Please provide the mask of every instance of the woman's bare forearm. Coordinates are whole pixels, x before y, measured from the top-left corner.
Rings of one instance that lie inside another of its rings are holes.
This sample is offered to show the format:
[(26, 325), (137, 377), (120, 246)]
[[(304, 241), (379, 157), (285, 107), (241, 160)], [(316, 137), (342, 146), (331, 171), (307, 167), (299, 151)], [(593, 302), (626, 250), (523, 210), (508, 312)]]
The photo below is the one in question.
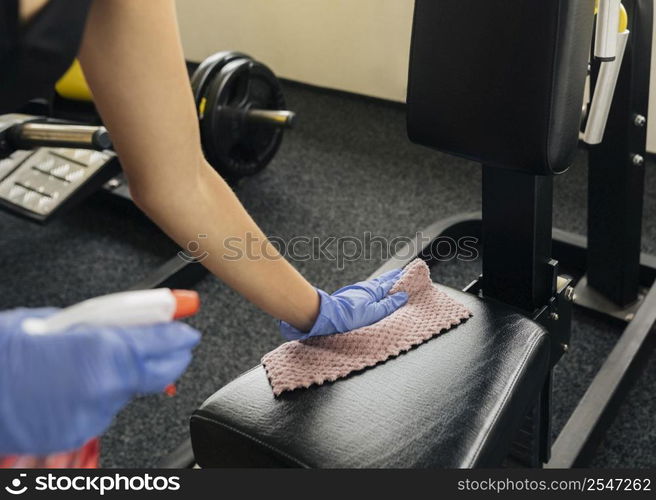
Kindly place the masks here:
[(19, 0), (19, 19), (22, 24), (28, 21), (36, 14), (47, 4), (48, 0)]
[(174, 2), (170, 0), (93, 0), (80, 53), (80, 60), (94, 97), (96, 105), (112, 137), (136, 203), (169, 235), (185, 249), (190, 241), (198, 245), (197, 252), (205, 255), (203, 262), (209, 270), (266, 312), (303, 330), (311, 328), (319, 309), (319, 299), (315, 290), (288, 262), (278, 255), (229, 187), (203, 158), (196, 114), (177, 27)]

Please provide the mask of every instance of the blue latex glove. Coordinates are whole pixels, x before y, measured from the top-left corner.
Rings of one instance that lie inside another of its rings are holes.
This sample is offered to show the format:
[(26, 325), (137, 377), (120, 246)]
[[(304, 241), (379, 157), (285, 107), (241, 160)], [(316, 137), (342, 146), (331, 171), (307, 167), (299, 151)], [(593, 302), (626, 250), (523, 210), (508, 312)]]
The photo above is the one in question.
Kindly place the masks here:
[(28, 335), (21, 330), (22, 319), (29, 317), (48, 317), (55, 309), (20, 309), (0, 314), (0, 454), (20, 454), (41, 455), (72, 450), (78, 448), (91, 438), (102, 434), (110, 424), (116, 413), (136, 395), (160, 392), (183, 373), (191, 359), (191, 349), (199, 342), (200, 334), (187, 325), (180, 323), (167, 323), (138, 327), (100, 327), (78, 326), (68, 331), (45, 335)]
[(345, 287), (330, 295), (321, 290), (317, 290), (320, 296), (321, 302), (319, 315), (310, 332), (302, 332), (285, 322), (280, 322), (280, 329), (282, 336), (288, 340), (302, 340), (312, 337), (346, 332), (378, 322), (406, 304), (408, 297), (407, 293), (401, 292), (390, 295), (388, 293), (402, 273), (402, 269), (396, 269), (371, 280), (361, 282)]

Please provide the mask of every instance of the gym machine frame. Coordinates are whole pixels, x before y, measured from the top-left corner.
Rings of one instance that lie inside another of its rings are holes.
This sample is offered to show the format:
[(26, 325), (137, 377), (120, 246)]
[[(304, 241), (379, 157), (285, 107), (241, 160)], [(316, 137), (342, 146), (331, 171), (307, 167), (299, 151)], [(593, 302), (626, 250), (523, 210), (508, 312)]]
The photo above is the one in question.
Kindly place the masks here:
[[(551, 369), (569, 347), (572, 304), (597, 312), (608, 318), (629, 323), (552, 446), (550, 405), (552, 369), (534, 408), (526, 417), (524, 425), (511, 450), (510, 459), (530, 467), (565, 468), (583, 466), (588, 463), (633, 382), (640, 374), (640, 369), (651, 347), (649, 336), (656, 322), (656, 256), (641, 253), (641, 242), (646, 146), (646, 133), (653, 23), (653, 5), (651, 0), (622, 0), (628, 12), (631, 33), (615, 93), (603, 143), (589, 147), (588, 211), (588, 238), (551, 227), (553, 178), (530, 176), (492, 168), (483, 168), (482, 211), (459, 214), (433, 223), (371, 276), (406, 265), (418, 255), (430, 264), (440, 238), (477, 237), (484, 248), (482, 275), (464, 290), (517, 307), (549, 330), (552, 338)], [(561, 271), (578, 278), (577, 288), (572, 287), (574, 280), (562, 275)], [(591, 76), (594, 83), (598, 70), (598, 65)]]

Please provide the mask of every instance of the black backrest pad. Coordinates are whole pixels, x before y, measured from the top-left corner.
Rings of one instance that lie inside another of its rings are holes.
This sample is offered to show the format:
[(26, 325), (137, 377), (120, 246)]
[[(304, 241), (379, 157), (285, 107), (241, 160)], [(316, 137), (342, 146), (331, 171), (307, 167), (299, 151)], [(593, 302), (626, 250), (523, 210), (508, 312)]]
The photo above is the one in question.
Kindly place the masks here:
[(565, 171), (570, 164), (577, 144), (582, 102), (593, 28), (594, 0), (416, 0), (413, 29), (408, 92), (408, 129), (410, 138), (414, 142), (490, 165), (520, 170), (534, 174), (546, 175)]

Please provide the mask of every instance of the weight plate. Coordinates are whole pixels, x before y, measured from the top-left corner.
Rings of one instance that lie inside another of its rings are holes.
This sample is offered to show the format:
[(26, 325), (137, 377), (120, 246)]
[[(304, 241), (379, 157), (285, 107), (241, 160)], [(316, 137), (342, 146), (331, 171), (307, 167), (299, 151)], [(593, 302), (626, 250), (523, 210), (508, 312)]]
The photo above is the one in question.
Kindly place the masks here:
[(201, 131), (204, 150), (208, 160), (221, 175), (233, 179), (255, 174), (265, 168), (279, 149), (284, 134), (281, 128), (248, 120), (247, 114), (249, 109), (267, 109), (276, 110), (285, 109), (285, 101), (279, 81), (268, 67), (251, 59), (238, 59), (227, 63), (211, 81), (204, 96), (206, 100), (206, 110), (201, 122)]
[(205, 59), (194, 72), (191, 79), (191, 84), (197, 111), (200, 117), (203, 113), (205, 106), (202, 100), (208, 85), (223, 67), (228, 63), (237, 59), (251, 59), (247, 54), (235, 51), (223, 51), (212, 55)]

